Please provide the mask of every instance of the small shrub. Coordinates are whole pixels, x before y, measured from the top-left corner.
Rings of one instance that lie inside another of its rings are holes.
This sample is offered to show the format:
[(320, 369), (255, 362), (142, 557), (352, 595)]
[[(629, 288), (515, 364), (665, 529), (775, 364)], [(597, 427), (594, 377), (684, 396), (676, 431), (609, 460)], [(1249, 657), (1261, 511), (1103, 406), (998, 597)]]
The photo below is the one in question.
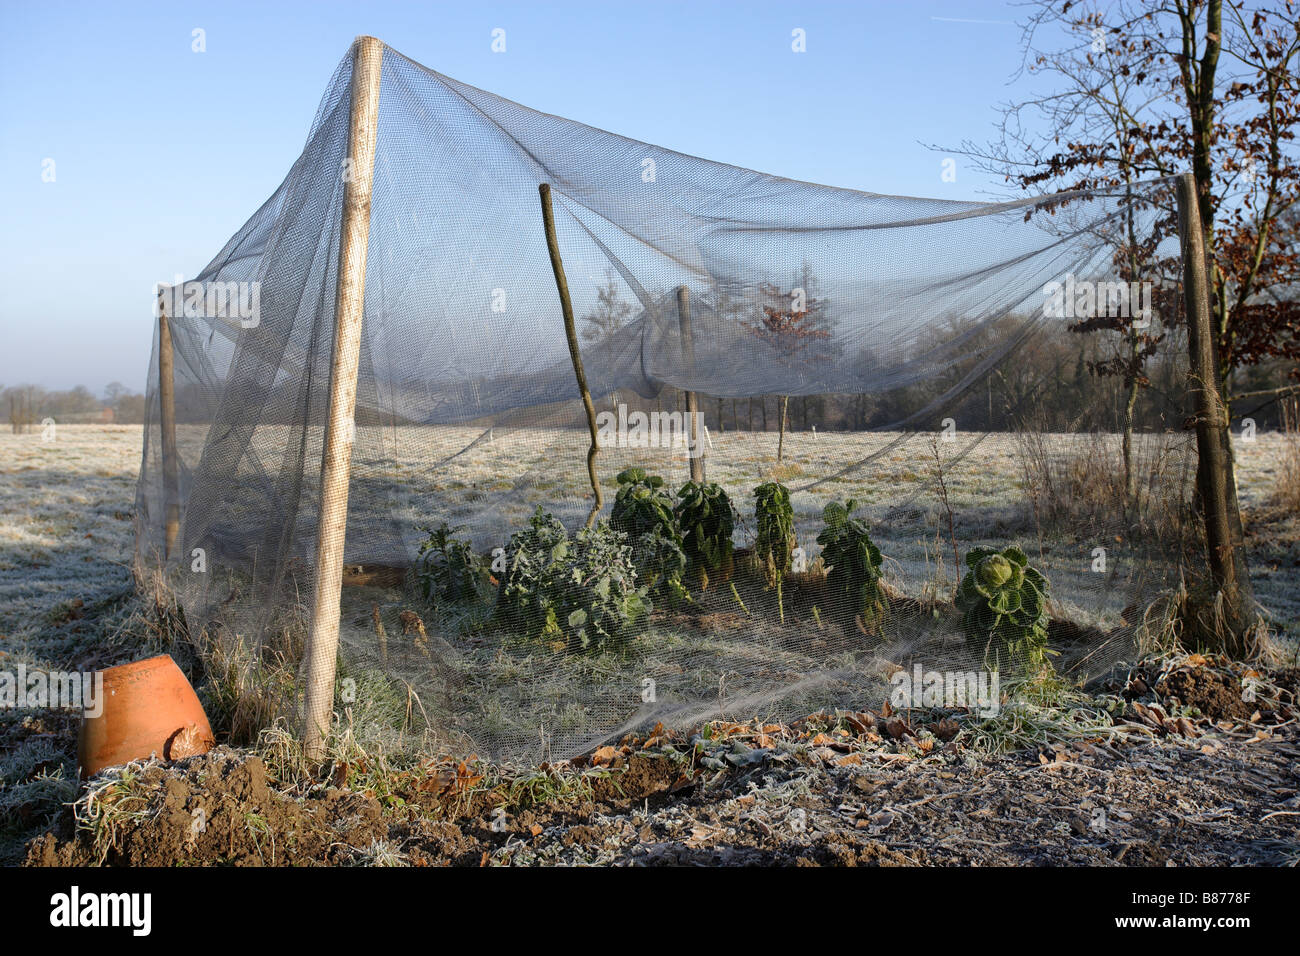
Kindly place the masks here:
[(987, 660), (990, 649), (1004, 650), (1011, 655), (1023, 655), (1029, 671), (1038, 671), (1046, 661), (1048, 617), (1046, 607), (1049, 591), (1047, 579), (1037, 570), (1029, 566), (1025, 552), (1014, 546), (1001, 551), (988, 548), (973, 548), (965, 558), (969, 569), (958, 590), (956, 606), (963, 611), (963, 625), (969, 644), (982, 648)]
[(864, 630), (881, 621), (885, 605), (880, 586), (882, 558), (879, 548), (871, 541), (866, 522), (850, 516), (857, 503), (851, 499), (847, 503), (829, 502), (823, 510), (824, 529), (818, 534), (817, 541), (822, 547), (822, 560), (828, 566), (827, 583), (833, 598), (845, 612), (846, 617), (856, 618)]
[(500, 622), (516, 629), (527, 637), (553, 641), (563, 636), (560, 624), (562, 606), (560, 598), (569, 558), (570, 545), (567, 532), (562, 523), (539, 507), (530, 520), (529, 528), (513, 534), (506, 548), (506, 568), (500, 581), (496, 614)]
[(497, 612), (500, 621), (518, 630), (526, 637), (569, 649), (597, 653), (624, 645), (630, 636), (630, 629), (652, 610), (645, 586), (639, 586), (626, 534), (604, 521), (569, 538), (561, 522), (539, 508), (531, 520), (529, 528), (512, 535), (506, 552), (506, 570), (501, 582)]
[(727, 493), (716, 483), (686, 482), (678, 492), (678, 500), (674, 511), (691, 571), (698, 577), (701, 589), (707, 588), (710, 574), (730, 577), (733, 567), (733, 535), (735, 519), (733, 507)]
[(462, 527), (452, 528), (445, 521), (437, 528), (420, 528), (430, 535), (419, 547), (416, 564), (416, 576), (420, 594), (427, 601), (458, 601), (482, 597), (487, 585), (487, 571), (486, 566), (469, 541), (452, 537), (456, 532), (463, 531)]
[(592, 528), (580, 530), (575, 537), (563, 601), (568, 642), (571, 648), (589, 652), (599, 652), (623, 646), (630, 637), (630, 629), (652, 610), (646, 587), (637, 585), (637, 575), (626, 535), (605, 521)]

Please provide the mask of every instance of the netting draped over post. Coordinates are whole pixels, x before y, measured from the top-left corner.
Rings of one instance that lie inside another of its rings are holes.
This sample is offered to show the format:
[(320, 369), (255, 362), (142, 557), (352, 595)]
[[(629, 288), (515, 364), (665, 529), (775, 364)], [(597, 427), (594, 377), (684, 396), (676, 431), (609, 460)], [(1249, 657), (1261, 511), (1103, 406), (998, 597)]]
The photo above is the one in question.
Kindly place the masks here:
[[(1050, 582), (1050, 641), (1059, 671), (1094, 676), (1133, 650), (1153, 601), (1179, 585), (1194, 448), (1187, 431), (1178, 247), (1170, 182), (1000, 204), (894, 197), (798, 182), (688, 156), (529, 109), (444, 76), (383, 49), (341, 608), (340, 703), (371, 730), (505, 756), (566, 755), (638, 724), (879, 704), (893, 670), (920, 661), (947, 671), (988, 667), (991, 644), (972, 640), (953, 598), (971, 548), (1017, 546)], [(163, 569), (193, 628), (255, 657), (255, 673), (293, 672), (313, 591), (355, 48), (332, 77), (301, 155), (280, 187), (193, 282), (171, 291), (181, 539), (168, 556), (155, 352), (139, 499), (139, 554)], [(591, 506), (586, 429), (536, 197), (548, 182), (591, 395), (602, 426), (597, 466), (609, 516), (628, 468), (660, 476), (670, 509), (699, 455), (735, 510), (727, 560), (701, 577), (690, 532), (677, 545), (689, 561), (679, 592), (659, 538), (578, 533)], [(879, 615), (843, 607), (819, 541), (827, 503), (852, 499), (884, 558)], [(773, 481), (791, 490), (795, 552), (776, 608), (754, 489)], [(444, 521), (455, 545), (418, 549)], [(1097, 314), (1117, 321), (1085, 335), (1069, 329)], [(290, 714), (302, 690), (287, 679), (279, 688)], [(684, 341), (680, 300), (689, 302), (690, 341)], [(688, 392), (703, 426), (694, 442)], [(1140, 375), (1122, 368), (1138, 349)], [(1126, 420), (1127, 389), (1139, 393)]]

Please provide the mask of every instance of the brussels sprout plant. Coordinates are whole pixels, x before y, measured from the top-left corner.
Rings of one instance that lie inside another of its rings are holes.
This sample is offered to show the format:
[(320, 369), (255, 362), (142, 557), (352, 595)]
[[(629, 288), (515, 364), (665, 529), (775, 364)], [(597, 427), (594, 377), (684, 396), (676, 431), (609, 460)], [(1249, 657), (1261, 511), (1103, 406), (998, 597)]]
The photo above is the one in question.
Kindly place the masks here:
[(598, 653), (625, 645), (633, 626), (652, 610), (644, 587), (639, 586), (626, 534), (603, 522), (570, 538), (562, 524), (539, 507), (528, 528), (513, 535), (506, 550), (507, 568), (501, 582), (497, 610), (499, 620), (526, 635), (562, 649)]
[(710, 574), (720, 574), (729, 577), (733, 567), (733, 547), (734, 513), (730, 499), (724, 490), (716, 483), (686, 482), (678, 492), (674, 513), (682, 535), (684, 549), (692, 572), (698, 579), (701, 590), (708, 588)]
[(671, 604), (690, 599), (682, 580), (686, 572), (687, 560), (672, 498), (664, 489), (664, 480), (660, 476), (648, 474), (643, 468), (627, 468), (617, 476), (619, 487), (611, 510), (610, 525), (628, 536), (638, 573), (645, 584), (666, 595)]
[(416, 563), (416, 578), (420, 593), (428, 601), (443, 600), (451, 602), (479, 597), (488, 585), (488, 574), (484, 561), (477, 555), (469, 541), (453, 536), (464, 529), (460, 527), (452, 528), (444, 521), (438, 528), (425, 527), (418, 529), (428, 533), (429, 537), (420, 545)]
[(1013, 546), (1000, 551), (989, 548), (973, 548), (965, 558), (969, 569), (958, 590), (956, 604), (963, 613), (963, 626), (969, 643), (983, 648), (986, 656), (996, 640), (1009, 655), (1023, 655), (1028, 670), (1037, 671), (1046, 661), (1048, 616), (1046, 606), (1050, 587), (1044, 575), (1028, 565), (1027, 557), (1021, 549)]
[(790, 569), (791, 556), (796, 544), (793, 510), (788, 489), (780, 483), (768, 482), (755, 488), (756, 539), (754, 549), (755, 557), (764, 574), (768, 588), (776, 587), (780, 621), (784, 623), (782, 581)]
[(857, 503), (851, 499), (844, 504), (829, 502), (823, 510), (824, 529), (818, 534), (817, 541), (822, 547), (822, 560), (828, 567), (827, 580), (833, 598), (854, 618), (862, 629), (867, 630), (881, 619), (885, 606), (880, 587), (882, 559), (880, 549), (871, 541), (866, 522), (850, 516)]

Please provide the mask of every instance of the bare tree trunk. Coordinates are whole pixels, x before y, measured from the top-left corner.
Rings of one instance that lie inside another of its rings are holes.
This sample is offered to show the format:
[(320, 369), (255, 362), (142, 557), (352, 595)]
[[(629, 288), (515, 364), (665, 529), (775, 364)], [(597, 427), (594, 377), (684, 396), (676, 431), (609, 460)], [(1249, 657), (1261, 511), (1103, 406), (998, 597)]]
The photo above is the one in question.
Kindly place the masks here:
[(1235, 490), (1232, 483), (1227, 414), (1219, 385), (1210, 308), (1206, 253), (1196, 195), (1196, 180), (1191, 173), (1177, 178), (1180, 231), (1183, 239), (1184, 288), (1191, 355), (1191, 385), (1195, 401), (1198, 456), (1197, 489), (1206, 532), (1208, 565), (1215, 590), (1222, 599), (1222, 614), (1216, 613), (1215, 598), (1205, 598), (1195, 610), (1194, 637), (1209, 647), (1241, 659), (1252, 651), (1248, 641), (1253, 600)]
[[(1132, 508), (1136, 512), (1140, 505), (1137, 493), (1137, 485), (1132, 452), (1136, 405), (1141, 385), (1139, 378), (1135, 375), (1130, 375), (1124, 411), (1122, 442), (1122, 449), (1125, 483), (1125, 496), (1126, 506)], [(1130, 324), (1129, 335), (1129, 344), (1135, 358), (1139, 352), (1138, 331)]]

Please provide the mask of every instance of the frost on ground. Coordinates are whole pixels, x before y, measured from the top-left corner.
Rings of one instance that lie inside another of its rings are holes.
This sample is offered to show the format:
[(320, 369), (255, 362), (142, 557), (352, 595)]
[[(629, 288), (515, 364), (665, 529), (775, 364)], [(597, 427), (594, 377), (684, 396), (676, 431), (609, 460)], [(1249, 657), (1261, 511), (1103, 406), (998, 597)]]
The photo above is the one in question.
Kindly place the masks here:
[(51, 440), (45, 441), (39, 429), (25, 435), (0, 432), (0, 635), (3, 651), (10, 655), (33, 654), (38, 661), (52, 616), (85, 614), (86, 609), (119, 593), (130, 584), (130, 562), (134, 547), (133, 501), (141, 457), (140, 426), (58, 425)]
[[(359, 845), (334, 862), (645, 862), (1118, 862), (1296, 862), (1296, 726), (1252, 725), (1251, 715), (1237, 715), (1226, 729), (1205, 721), (1171, 734), (1137, 710), (1113, 719), (1154, 730), (1116, 744), (1030, 746), (1028, 736), (1007, 735), (1021, 749), (992, 757), (976, 726), (928, 752), (909, 753), (910, 741), (820, 744), (796, 736), (778, 746), (698, 752), (688, 746), (691, 774), (682, 773), (682, 756), (667, 757), (671, 779), (631, 786), (630, 762), (584, 768), (595, 778), (572, 799), (523, 774), (548, 795), (536, 805), (502, 799), (481, 796), (460, 814), (448, 810), (444, 793), (422, 804), (420, 779), (441, 780), (438, 769), (413, 778), (399, 805), (378, 781), (354, 779), (349, 765), (334, 777), (334, 793), (357, 793), (384, 813), (347, 832)], [(129, 622), (140, 606), (131, 591), (132, 511), (141, 451), (138, 426), (59, 426), (52, 443), (34, 434), (0, 436), (0, 668), (94, 669), (142, 656)], [(27, 840), (52, 826), (63, 835), (34, 849), (34, 861), (81, 858), (87, 846), (68, 840), (75, 783), (75, 714), (3, 709), (0, 713), (0, 860), (18, 861)], [(1255, 443), (1239, 443), (1239, 491), (1247, 519), (1256, 596), (1277, 629), (1295, 636), (1300, 625), (1300, 519), (1274, 505), (1272, 491), (1282, 438), (1261, 434)], [(967, 461), (972, 482), (952, 488), (954, 508), (1002, 508), (1019, 493), (1022, 477), (1004, 439), (975, 447)], [(890, 451), (867, 479), (827, 482), (799, 504), (803, 520), (814, 519), (822, 498), (855, 496), (872, 506), (874, 489), (925, 484), (922, 463)], [(441, 493), (491, 484), (491, 443), (456, 464), (471, 470), (458, 477), (449, 471), (407, 498), (412, 523), (429, 520), (422, 507)], [(713, 436), (720, 443), (764, 445), (715, 477), (743, 488), (772, 466), (769, 436)], [(811, 457), (837, 455), (830, 436), (790, 436), (792, 466), (820, 474), (830, 470)], [(520, 506), (562, 495), (539, 478)], [(246, 846), (247, 862), (268, 862), (262, 842)], [(360, 811), (342, 795), (329, 798), (353, 821)], [(385, 480), (420, 474), (420, 461), (411, 461)], [(1164, 718), (1177, 722), (1179, 705), (1162, 696)], [(291, 789), (268, 792), (267, 801), (303, 797)], [(533, 450), (539, 462), (555, 451), (552, 441)]]

